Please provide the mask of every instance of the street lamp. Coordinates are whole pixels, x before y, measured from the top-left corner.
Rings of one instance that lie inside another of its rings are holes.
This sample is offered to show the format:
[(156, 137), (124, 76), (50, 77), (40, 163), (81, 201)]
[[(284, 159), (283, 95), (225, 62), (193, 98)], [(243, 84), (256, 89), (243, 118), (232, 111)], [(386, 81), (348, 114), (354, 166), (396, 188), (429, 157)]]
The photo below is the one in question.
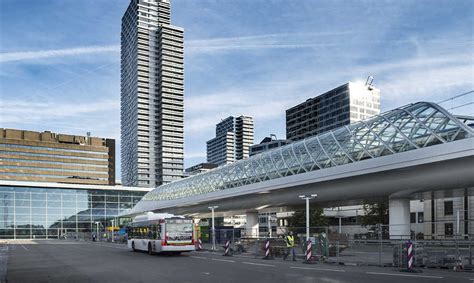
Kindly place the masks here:
[(211, 207), (207, 207), (211, 210), (212, 218), (212, 251), (215, 251), (216, 248), (215, 243), (215, 231), (214, 214), (214, 210), (218, 208), (218, 206), (209, 206)]
[(308, 242), (310, 233), (309, 230), (310, 221), (309, 206), (309, 200), (313, 199), (317, 197), (317, 194), (312, 194), (308, 196), (306, 195), (300, 195), (299, 198), (306, 201), (306, 239)]
[(96, 221), (95, 223), (96, 225), (96, 239), (99, 240), (99, 224), (101, 223)]
[(115, 219), (113, 219), (111, 220), (112, 224), (111, 238), (111, 242), (114, 242), (114, 233), (115, 223)]

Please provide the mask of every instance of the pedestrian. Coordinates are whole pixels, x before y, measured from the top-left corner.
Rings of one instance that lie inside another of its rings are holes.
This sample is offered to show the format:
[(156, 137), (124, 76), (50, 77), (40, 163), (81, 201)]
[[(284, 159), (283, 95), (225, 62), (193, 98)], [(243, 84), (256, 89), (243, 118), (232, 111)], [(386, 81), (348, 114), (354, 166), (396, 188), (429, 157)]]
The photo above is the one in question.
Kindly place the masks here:
[(285, 236), (285, 240), (287, 245), (287, 250), (283, 257), (284, 260), (286, 260), (291, 251), (293, 261), (296, 261), (295, 248), (295, 242), (294, 237), (292, 232), (290, 231), (286, 237)]

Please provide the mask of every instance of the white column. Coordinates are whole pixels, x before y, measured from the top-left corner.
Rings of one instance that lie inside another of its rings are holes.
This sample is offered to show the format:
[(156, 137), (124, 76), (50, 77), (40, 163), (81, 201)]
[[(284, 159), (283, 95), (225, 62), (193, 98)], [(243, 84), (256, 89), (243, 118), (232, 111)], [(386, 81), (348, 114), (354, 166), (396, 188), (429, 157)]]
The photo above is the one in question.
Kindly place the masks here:
[(258, 237), (259, 235), (259, 227), (258, 216), (258, 212), (247, 212), (246, 215), (246, 232), (247, 236), (254, 237)]
[(389, 199), (389, 226), (390, 224), (389, 231), (390, 239), (410, 239), (410, 199)]

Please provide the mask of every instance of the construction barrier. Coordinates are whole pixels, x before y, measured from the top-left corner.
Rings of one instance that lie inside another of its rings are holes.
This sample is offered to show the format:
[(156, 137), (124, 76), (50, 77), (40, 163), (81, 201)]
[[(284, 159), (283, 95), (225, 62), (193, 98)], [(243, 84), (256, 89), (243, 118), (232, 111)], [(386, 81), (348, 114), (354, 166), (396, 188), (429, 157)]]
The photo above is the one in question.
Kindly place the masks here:
[(410, 241), (408, 241), (407, 244), (407, 267), (408, 271), (412, 271), (413, 269), (414, 261), (413, 252), (414, 254), (413, 243)]
[(203, 250), (202, 243), (202, 239), (200, 238), (198, 238), (196, 246), (196, 250), (198, 251), (202, 251)]
[(270, 246), (270, 239), (266, 239), (264, 246), (265, 256), (264, 255), (263, 259), (271, 259)]
[(231, 256), (230, 251), (230, 240), (226, 240), (224, 247), (224, 256)]
[(311, 263), (312, 259), (312, 241), (310, 240), (308, 240), (306, 244), (307, 244), (306, 247), (305, 257), (306, 263)]

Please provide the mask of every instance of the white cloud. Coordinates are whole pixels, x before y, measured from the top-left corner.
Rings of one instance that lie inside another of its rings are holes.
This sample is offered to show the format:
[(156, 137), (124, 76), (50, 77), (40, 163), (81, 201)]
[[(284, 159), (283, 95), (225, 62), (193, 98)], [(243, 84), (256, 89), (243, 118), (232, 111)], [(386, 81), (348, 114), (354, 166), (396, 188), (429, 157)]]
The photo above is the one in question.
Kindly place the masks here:
[(118, 110), (120, 102), (115, 100), (111, 100), (99, 101), (91, 103), (76, 103), (70, 102), (66, 103), (56, 102), (31, 102), (15, 100), (2, 100), (0, 103), (0, 108), (2, 115), (0, 118), (2, 122), (14, 122), (29, 119), (39, 120), (46, 119), (53, 119), (61, 117), (70, 117), (88, 114), (96, 112), (104, 112), (112, 110)]
[(73, 133), (77, 134), (91, 131), (96, 135), (118, 139), (120, 135), (119, 130), (119, 116), (118, 112), (119, 106), (119, 101), (111, 100), (107, 100), (90, 103), (56, 102), (32, 102), (13, 100), (0, 100), (0, 123), (2, 127), (23, 129), (40, 130), (49, 130), (61, 133)]
[(316, 38), (327, 37), (335, 37), (347, 34), (349, 32), (322, 32), (318, 33), (294, 33), (290, 34), (286, 33), (276, 34), (265, 34), (250, 36), (227, 37), (221, 38), (215, 38), (186, 41), (186, 51), (188, 51), (192, 54), (195, 53), (210, 53), (218, 51), (246, 50), (259, 49), (273, 49), (277, 48), (282, 49), (296, 49), (332, 46), (339, 43), (329, 43), (327, 39), (322, 43), (314, 43)]
[(80, 55), (101, 53), (114, 52), (120, 52), (120, 46), (116, 45), (107, 45), (105, 46), (92, 46), (72, 48), (63, 49), (43, 50), (34, 51), (14, 52), (8, 52), (0, 53), (0, 63), (15, 61), (24, 61), (41, 59), (50, 58), (70, 56), (76, 56)]

